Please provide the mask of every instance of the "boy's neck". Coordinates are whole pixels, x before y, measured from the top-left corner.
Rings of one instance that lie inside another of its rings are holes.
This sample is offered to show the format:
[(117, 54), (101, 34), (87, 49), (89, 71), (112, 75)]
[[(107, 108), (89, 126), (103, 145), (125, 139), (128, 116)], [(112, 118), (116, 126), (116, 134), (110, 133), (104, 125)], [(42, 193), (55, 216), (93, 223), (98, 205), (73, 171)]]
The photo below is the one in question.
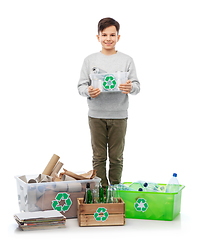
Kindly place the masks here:
[(103, 48), (102, 49), (101, 53), (105, 54), (103, 55), (109, 55), (107, 56), (112, 55), (117, 53), (117, 52), (114, 47), (114, 49), (107, 50)]

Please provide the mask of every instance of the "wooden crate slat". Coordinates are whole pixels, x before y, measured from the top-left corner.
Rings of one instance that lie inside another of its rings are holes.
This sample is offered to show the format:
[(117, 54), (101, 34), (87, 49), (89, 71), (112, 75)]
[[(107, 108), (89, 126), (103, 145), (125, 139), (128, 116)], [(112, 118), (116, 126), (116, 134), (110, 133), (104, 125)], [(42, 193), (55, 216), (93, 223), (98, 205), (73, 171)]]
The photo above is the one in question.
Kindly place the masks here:
[(79, 222), (80, 226), (107, 226), (107, 225), (111, 226), (115, 226), (124, 225), (125, 223), (125, 214), (113, 214), (109, 215), (107, 220), (103, 222), (101, 221), (96, 221), (94, 217), (94, 215), (79, 215)]
[(94, 214), (94, 213), (99, 207), (103, 207), (108, 209), (108, 213), (125, 213), (125, 205), (121, 203), (116, 203), (118, 204), (113, 203), (109, 204), (104, 203), (102, 204), (84, 204), (80, 205), (80, 213), (83, 214)]

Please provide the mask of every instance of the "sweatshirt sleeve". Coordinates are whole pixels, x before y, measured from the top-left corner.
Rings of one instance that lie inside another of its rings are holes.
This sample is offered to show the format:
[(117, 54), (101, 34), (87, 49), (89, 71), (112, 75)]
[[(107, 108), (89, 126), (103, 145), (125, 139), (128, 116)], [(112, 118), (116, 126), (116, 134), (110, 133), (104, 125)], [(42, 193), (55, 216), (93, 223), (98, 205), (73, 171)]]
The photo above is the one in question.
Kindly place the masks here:
[(130, 93), (130, 94), (135, 95), (139, 93), (140, 91), (140, 84), (137, 77), (135, 65), (133, 59), (131, 59), (129, 66), (128, 72), (129, 70), (129, 75), (128, 79), (131, 80), (132, 84), (132, 89)]
[(90, 82), (88, 70), (88, 64), (86, 58), (83, 63), (80, 75), (80, 78), (78, 84), (78, 91), (80, 95), (86, 97), (90, 97), (88, 90), (89, 85), (90, 87)]

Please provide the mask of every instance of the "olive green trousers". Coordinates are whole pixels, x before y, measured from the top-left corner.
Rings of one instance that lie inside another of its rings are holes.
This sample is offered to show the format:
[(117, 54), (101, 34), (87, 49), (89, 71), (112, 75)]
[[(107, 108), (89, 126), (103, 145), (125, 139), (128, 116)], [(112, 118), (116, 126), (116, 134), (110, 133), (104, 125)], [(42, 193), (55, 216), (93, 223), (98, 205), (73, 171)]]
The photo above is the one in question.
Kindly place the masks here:
[[(89, 117), (89, 125), (91, 133), (91, 141), (93, 153), (93, 169), (97, 171), (97, 176), (101, 178), (101, 182), (104, 188), (109, 184), (108, 180), (109, 177), (110, 184), (117, 184), (121, 182), (121, 178), (123, 167), (123, 154), (125, 142), (125, 138), (127, 126), (127, 119), (103, 119), (93, 118)], [(107, 155), (109, 158), (109, 170), (108, 177), (107, 179), (106, 172), (106, 165)]]

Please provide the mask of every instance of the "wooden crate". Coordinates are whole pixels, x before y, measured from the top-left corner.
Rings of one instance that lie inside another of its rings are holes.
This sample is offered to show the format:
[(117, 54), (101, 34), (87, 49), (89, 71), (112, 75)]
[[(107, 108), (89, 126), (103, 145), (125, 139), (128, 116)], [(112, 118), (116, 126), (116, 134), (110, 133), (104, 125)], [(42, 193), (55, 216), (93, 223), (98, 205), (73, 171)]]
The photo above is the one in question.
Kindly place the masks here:
[(83, 202), (83, 198), (78, 198), (77, 201), (77, 214), (79, 225), (80, 226), (97, 226), (118, 225), (124, 225), (125, 223), (125, 204), (121, 198), (118, 199), (119, 203), (100, 203), (86, 204)]

